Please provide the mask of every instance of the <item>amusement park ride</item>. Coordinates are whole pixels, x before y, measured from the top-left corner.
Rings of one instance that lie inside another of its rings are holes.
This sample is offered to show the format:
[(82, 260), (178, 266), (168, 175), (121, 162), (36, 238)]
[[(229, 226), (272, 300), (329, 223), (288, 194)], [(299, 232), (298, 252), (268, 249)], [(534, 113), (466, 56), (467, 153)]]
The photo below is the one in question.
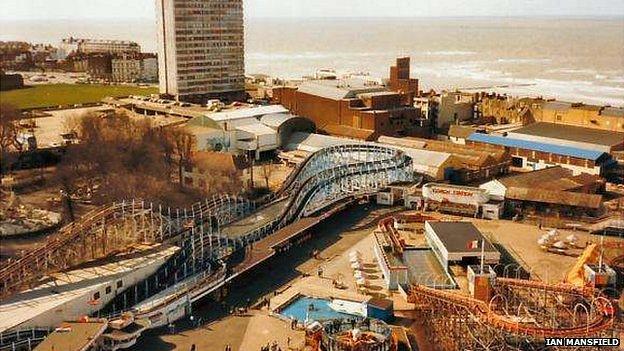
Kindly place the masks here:
[(619, 294), (614, 288), (614, 266), (622, 275), (622, 255), (624, 251), (624, 242), (610, 242), (599, 245), (590, 244), (567, 275), (565, 280), (558, 284), (548, 284), (532, 280), (501, 278), (473, 267), (476, 273), (470, 283), (474, 285), (473, 297), (422, 286), (412, 286), (408, 300), (414, 304), (427, 323), (422, 326), (431, 342), (432, 348), (438, 350), (555, 350), (555, 346), (545, 346), (545, 338), (571, 338), (576, 337), (599, 338), (618, 338), (623, 332), (622, 318), (623, 298), (620, 290), (619, 306), (613, 295)]
[[(278, 242), (296, 235), (328, 217), (337, 207), (375, 193), (388, 184), (413, 180), (412, 160), (400, 151), (370, 144), (356, 144), (325, 148), (313, 154), (293, 171), (277, 192), (255, 203), (237, 196), (220, 196), (195, 205), (185, 210), (174, 210), (137, 201), (126, 201), (98, 208), (50, 237), (44, 245), (0, 267), (0, 299), (17, 296), (38, 285), (51, 274), (107, 257), (140, 243), (158, 243), (177, 246), (181, 249), (157, 272), (137, 285), (146, 286), (145, 295), (134, 294), (130, 300), (124, 295), (121, 309), (103, 305), (115, 316), (133, 313), (135, 319), (148, 318), (152, 327), (163, 325), (185, 315), (187, 306), (214, 291), (230, 280), (270, 256)], [(478, 270), (474, 277), (476, 289), (487, 289), (474, 294), (479, 298), (417, 285), (410, 287), (409, 298), (426, 323), (423, 327), (435, 350), (527, 350), (540, 349), (544, 338), (563, 336), (611, 337), (615, 334), (616, 303), (601, 290), (603, 267), (622, 267), (624, 260), (622, 244), (604, 243), (599, 250), (597, 245), (589, 246), (563, 283), (552, 285), (531, 280), (483, 277)], [(334, 345), (357, 345), (377, 340), (381, 346), (376, 350), (391, 350), (390, 335), (383, 325), (363, 326), (354, 334), (341, 327), (321, 326), (327, 333), (319, 342)], [(280, 209), (269, 220), (235, 235), (225, 230), (235, 222), (261, 212), (275, 205)], [(255, 251), (263, 247), (266, 252), (237, 263), (230, 260), (234, 253), (243, 251), (253, 243)], [(404, 245), (398, 239), (393, 244), (400, 251)], [(593, 264), (601, 257), (608, 257), (596, 268)], [(355, 347), (340, 349), (361, 350)]]

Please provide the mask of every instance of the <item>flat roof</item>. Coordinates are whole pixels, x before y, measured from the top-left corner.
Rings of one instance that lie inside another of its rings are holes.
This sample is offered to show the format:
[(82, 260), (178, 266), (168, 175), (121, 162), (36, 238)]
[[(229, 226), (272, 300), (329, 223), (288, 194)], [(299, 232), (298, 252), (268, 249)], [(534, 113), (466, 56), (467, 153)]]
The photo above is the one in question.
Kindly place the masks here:
[(238, 119), (253, 118), (258, 118), (264, 115), (270, 114), (281, 113), (286, 113), (290, 111), (281, 105), (267, 105), (265, 106), (247, 107), (243, 108), (231, 109), (225, 111), (205, 114), (206, 116), (216, 122), (234, 120)]
[(321, 149), (332, 146), (356, 144), (365, 142), (357, 140), (353, 140), (337, 137), (312, 133), (294, 132), (288, 140), (285, 149), (289, 151), (294, 150), (300, 150), (310, 152), (315, 152)]
[(509, 134), (521, 134), (542, 137), (565, 140), (609, 146), (619, 145), (624, 143), (624, 133), (611, 131), (588, 128), (559, 124), (544, 122), (537, 122), (513, 131)]
[(512, 147), (538, 151), (579, 158), (582, 159), (587, 159), (595, 161), (599, 159), (607, 153), (598, 151), (567, 146), (563, 146), (555, 144), (517, 139), (510, 137), (506, 137), (488, 134), (478, 133), (474, 133), (469, 136), (467, 140), (503, 146), (508, 147)]
[(374, 130), (370, 130), (343, 125), (335, 124), (329, 124), (321, 128), (326, 132), (330, 134), (344, 137), (362, 140), (370, 140), (376, 132)]
[(443, 285), (455, 285), (455, 283), (446, 271), (431, 249), (406, 249), (403, 255), (403, 259), (410, 273), (410, 283), (415, 284), (430, 286)]
[(351, 99), (356, 98), (358, 94), (389, 91), (386, 87), (379, 85), (372, 85), (368, 84), (363, 80), (355, 78), (350, 79), (332, 80), (312, 80), (303, 82), (298, 88), (299, 92), (322, 97), (334, 100)]
[(103, 334), (107, 327), (107, 323), (104, 321), (97, 321), (93, 322), (66, 322), (60, 327), (67, 328), (62, 331), (54, 331), (39, 344), (34, 350), (37, 351), (79, 351), (88, 350), (98, 337)]
[(436, 235), (444, 245), (447, 251), (450, 253), (462, 252), (481, 253), (481, 248), (479, 244), (477, 248), (469, 248), (467, 243), (477, 240), (485, 240), (484, 252), (499, 252), (482, 234), (471, 222), (459, 221), (443, 222), (445, 221), (426, 221), (431, 227)]

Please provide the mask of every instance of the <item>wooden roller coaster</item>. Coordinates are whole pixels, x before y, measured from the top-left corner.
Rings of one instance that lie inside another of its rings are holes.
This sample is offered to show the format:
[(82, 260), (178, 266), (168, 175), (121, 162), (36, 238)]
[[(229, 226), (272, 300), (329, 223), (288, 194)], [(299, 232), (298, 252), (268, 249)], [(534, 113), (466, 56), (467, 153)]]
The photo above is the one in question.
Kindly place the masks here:
[(409, 301), (416, 304), (417, 310), (424, 314), (423, 319), (428, 321), (424, 328), (430, 339), (434, 348), (441, 350), (540, 350), (544, 345), (544, 338), (559, 337), (586, 337), (613, 336), (613, 330), (615, 309), (610, 300), (601, 294), (599, 290), (589, 287), (579, 287), (568, 284), (551, 285), (535, 281), (514, 279), (498, 278), (493, 288), (495, 293), (489, 302), (452, 292), (439, 290), (423, 286), (413, 286), (410, 291)]

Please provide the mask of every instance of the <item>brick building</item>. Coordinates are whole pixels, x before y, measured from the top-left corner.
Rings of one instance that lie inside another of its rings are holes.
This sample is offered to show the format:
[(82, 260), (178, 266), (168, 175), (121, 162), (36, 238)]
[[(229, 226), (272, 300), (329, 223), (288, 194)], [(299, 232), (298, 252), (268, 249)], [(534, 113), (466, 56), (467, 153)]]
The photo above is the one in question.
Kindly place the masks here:
[(388, 82), (388, 86), (390, 90), (404, 94), (402, 103), (406, 104), (412, 104), (414, 100), (419, 94), (419, 88), (418, 79), (410, 78), (410, 57), (403, 57), (401, 58), (397, 58), (396, 65), (390, 67), (390, 77)]
[(68, 57), (68, 61), (70, 64), (70, 70), (77, 72), (86, 72), (93, 78), (107, 80), (112, 80), (112, 55), (110, 54), (100, 53), (102, 54), (76, 54)]
[[(311, 119), (316, 125), (319, 130), (334, 135), (344, 136), (358, 139), (373, 140), (379, 135), (402, 136), (428, 136), (428, 121), (422, 117), (419, 109), (413, 106), (413, 96), (417, 90), (417, 80), (404, 78), (409, 76), (409, 60), (399, 59), (398, 63), (391, 71), (392, 76), (387, 87), (357, 79), (329, 80), (316, 80), (306, 81), (297, 87), (282, 86), (273, 89), (273, 100), (289, 109), (291, 113)], [(396, 91), (391, 88), (400, 89)]]

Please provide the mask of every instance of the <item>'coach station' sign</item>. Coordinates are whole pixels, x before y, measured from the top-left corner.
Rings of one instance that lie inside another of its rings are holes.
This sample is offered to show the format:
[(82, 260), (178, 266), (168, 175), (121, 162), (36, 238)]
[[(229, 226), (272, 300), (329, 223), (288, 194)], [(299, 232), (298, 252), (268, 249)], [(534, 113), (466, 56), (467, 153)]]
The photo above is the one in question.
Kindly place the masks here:
[(474, 187), (457, 186), (448, 184), (428, 183), (423, 186), (422, 191), (423, 197), (427, 200), (439, 202), (447, 202), (463, 204), (483, 204), (489, 201), (487, 190)]

